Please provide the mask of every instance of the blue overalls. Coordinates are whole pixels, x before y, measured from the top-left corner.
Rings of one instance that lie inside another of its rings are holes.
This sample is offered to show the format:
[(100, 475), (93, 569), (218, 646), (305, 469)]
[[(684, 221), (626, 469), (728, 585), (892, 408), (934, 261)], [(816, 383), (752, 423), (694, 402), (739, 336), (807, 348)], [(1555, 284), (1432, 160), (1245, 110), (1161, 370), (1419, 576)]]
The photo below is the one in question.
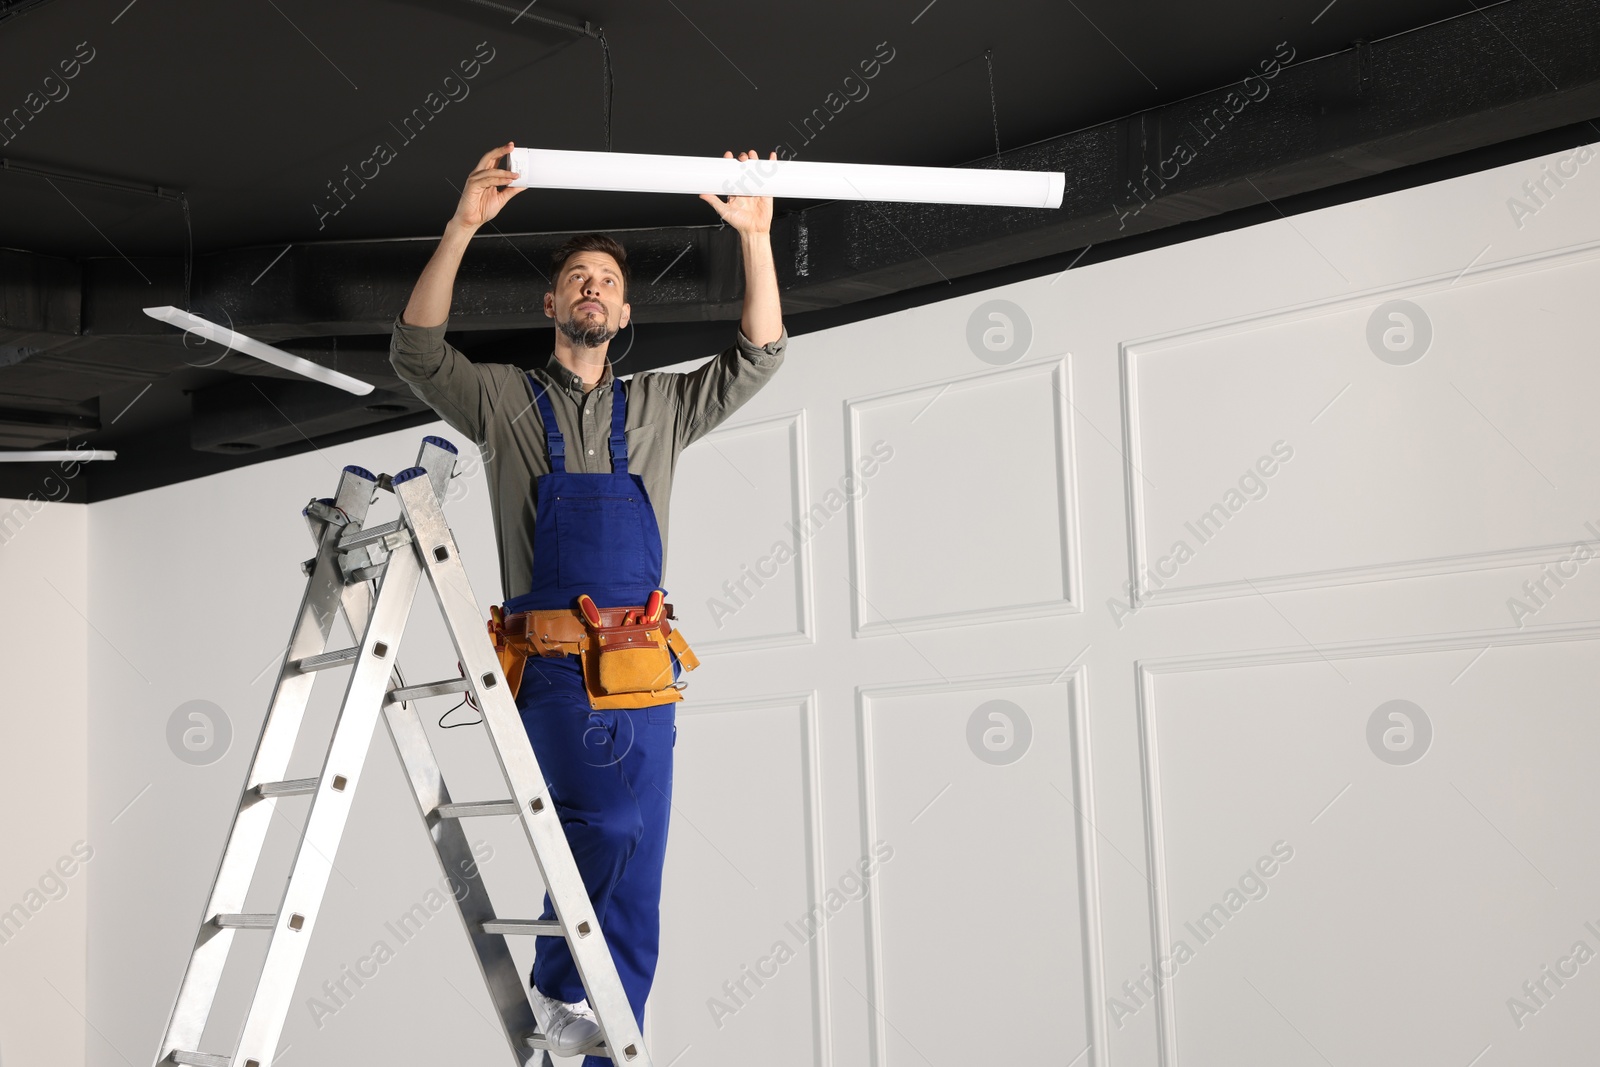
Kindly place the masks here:
[[(638, 709), (591, 710), (578, 655), (529, 658), (515, 701), (640, 1029), (659, 954), (659, 902), (672, 787), (672, 759), (676, 730), (673, 703)], [(505, 603), (505, 612), (572, 607), (581, 592), (603, 607), (642, 605), (661, 580), (662, 544), (654, 513), (640, 475), (628, 473), (624, 382), (613, 379), (613, 412), (609, 441), (612, 473), (580, 474), (565, 472), (564, 445), (546, 389), (528, 375), (544, 425), (551, 472), (538, 478), (531, 591)], [(543, 994), (571, 1003), (586, 996), (565, 939), (537, 937), (532, 981)], [(588, 1055), (583, 1067), (611, 1067), (610, 1059)], [(556, 916), (547, 893), (542, 919)], [(674, 677), (681, 673), (674, 655)]]

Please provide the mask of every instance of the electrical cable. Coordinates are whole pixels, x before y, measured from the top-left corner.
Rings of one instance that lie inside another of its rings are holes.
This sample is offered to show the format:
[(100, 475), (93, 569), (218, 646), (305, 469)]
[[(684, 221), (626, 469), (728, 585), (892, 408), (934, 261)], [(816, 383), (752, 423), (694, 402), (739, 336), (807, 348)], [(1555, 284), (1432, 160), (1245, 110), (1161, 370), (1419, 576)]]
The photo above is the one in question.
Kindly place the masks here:
[[(481, 710), (473, 699), (470, 689), (465, 692), (462, 700), (442, 714), (437, 722), (441, 729), (455, 728), (461, 726), (472, 726), (481, 724), (484, 720)], [(459, 709), (464, 705), (471, 706), (473, 710), (479, 712), (480, 718), (474, 721), (446, 725), (443, 720), (454, 711)], [(463, 665), (458, 660), (458, 671), (462, 678), (466, 677)]]
[(991, 109), (995, 142), (995, 154), (997, 158), (1001, 153), (1000, 139), (998, 127), (997, 109), (992, 62), (992, 49), (986, 49), (984, 55), (988, 72), (989, 89), (991, 101)]
[(187, 238), (184, 271), (184, 287), (185, 297), (184, 310), (192, 313), (191, 298), (191, 283), (193, 267), (193, 241), (190, 208), (186, 193), (182, 193), (179, 198), (183, 213)]
[(604, 110), (604, 128), (605, 150), (610, 152), (612, 141), (611, 137), (612, 101), (614, 86), (613, 71), (608, 39), (603, 28), (598, 31), (597, 36), (602, 49), (602, 73), (603, 81), (602, 90)]

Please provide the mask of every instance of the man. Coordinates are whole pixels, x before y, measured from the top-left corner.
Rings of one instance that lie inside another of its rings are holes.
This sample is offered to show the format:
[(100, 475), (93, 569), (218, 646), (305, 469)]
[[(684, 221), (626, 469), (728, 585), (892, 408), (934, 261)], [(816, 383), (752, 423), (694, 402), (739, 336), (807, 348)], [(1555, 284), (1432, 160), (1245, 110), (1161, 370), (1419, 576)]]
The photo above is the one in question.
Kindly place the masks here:
[[(504, 186), (518, 175), (497, 165), (513, 143), (487, 152), (468, 178), (454, 214), (393, 330), (390, 361), (401, 378), (451, 426), (472, 438), (484, 454), (508, 615), (571, 616), (587, 596), (599, 610), (645, 605), (662, 582), (672, 472), (680, 450), (712, 430), (758, 391), (780, 367), (786, 343), (770, 239), (771, 197), (702, 195), (739, 235), (745, 268), (743, 314), (734, 344), (691, 373), (640, 373), (623, 382), (615, 378), (607, 358), (610, 342), (629, 322), (627, 251), (604, 234), (574, 236), (555, 253), (543, 310), (555, 323), (554, 352), (541, 368), (472, 363), (444, 340), (455, 275), (472, 236), (524, 188)], [(599, 696), (580, 656), (542, 648), (522, 674), (516, 701), (639, 1027), (658, 958), (660, 889), (670, 804), (677, 691), (666, 681), (611, 701)], [(539, 1027), (562, 1055), (596, 1045), (600, 1033), (564, 939), (540, 936), (530, 983)], [(606, 1067), (610, 1060), (588, 1055), (584, 1067)], [(547, 895), (544, 918), (555, 916)], [(671, 678), (680, 672), (673, 652)]]

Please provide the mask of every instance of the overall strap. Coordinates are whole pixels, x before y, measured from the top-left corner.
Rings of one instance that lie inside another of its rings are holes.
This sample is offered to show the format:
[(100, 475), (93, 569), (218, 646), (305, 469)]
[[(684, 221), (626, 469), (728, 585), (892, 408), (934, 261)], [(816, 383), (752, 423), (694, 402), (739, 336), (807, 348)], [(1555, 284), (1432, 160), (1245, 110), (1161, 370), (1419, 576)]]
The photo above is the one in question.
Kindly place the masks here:
[(540, 411), (544, 427), (548, 455), (551, 471), (555, 473), (564, 473), (564, 441), (557, 425), (554, 410), (548, 398), (546, 388), (537, 381), (530, 372), (526, 373)]
[(613, 378), (613, 408), (611, 433), (609, 441), (613, 473), (628, 474), (628, 453), (625, 437), (626, 399), (623, 380)]

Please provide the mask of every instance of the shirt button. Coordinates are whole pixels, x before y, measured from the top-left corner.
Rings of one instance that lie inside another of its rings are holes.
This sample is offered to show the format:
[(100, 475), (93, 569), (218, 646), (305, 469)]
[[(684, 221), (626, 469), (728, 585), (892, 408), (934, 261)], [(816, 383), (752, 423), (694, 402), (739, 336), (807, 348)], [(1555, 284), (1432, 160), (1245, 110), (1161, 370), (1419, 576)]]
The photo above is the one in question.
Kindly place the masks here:
[(594, 454), (594, 450), (589, 448), (588, 452), (589, 456)]

